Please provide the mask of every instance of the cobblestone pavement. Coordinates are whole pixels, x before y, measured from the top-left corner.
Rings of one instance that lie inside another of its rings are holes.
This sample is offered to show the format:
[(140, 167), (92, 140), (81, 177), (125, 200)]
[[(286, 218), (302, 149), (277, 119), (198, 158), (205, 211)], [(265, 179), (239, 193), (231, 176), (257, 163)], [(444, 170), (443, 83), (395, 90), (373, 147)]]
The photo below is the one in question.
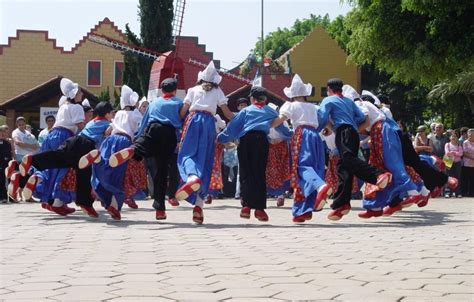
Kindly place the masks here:
[[(0, 274), (0, 300), (7, 301), (21, 299), (35, 301), (98, 301), (102, 300), (123, 301), (219, 300), (264, 301), (295, 300), (368, 301), (473, 301), (474, 250), (473, 245), (474, 228), (473, 211), (474, 199), (436, 199), (425, 208), (412, 207), (392, 217), (368, 220), (360, 220), (356, 214), (361, 208), (356, 208), (339, 222), (332, 222), (326, 219), (327, 211), (315, 214), (312, 222), (302, 225), (293, 225), (288, 199), (284, 208), (276, 208), (274, 199), (269, 201), (269, 223), (262, 223), (253, 218), (249, 220), (239, 218), (238, 200), (216, 200), (205, 208), (205, 225), (197, 226), (191, 222), (191, 207), (186, 205), (168, 210), (168, 220), (160, 222), (155, 221), (150, 201), (139, 201), (139, 210), (124, 209), (121, 222), (114, 221), (101, 209), (99, 219), (88, 218), (79, 211), (66, 218), (45, 211), (37, 204), (0, 204)], [(361, 201), (353, 201), (353, 205), (359, 205)]]

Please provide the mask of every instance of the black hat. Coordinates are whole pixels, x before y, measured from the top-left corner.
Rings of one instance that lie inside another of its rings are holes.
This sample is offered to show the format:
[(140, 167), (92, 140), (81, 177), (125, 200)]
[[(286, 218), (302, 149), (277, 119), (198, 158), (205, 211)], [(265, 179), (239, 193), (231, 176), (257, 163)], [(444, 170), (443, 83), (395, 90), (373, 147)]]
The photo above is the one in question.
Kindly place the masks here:
[(94, 111), (97, 115), (102, 117), (109, 113), (113, 111), (113, 107), (109, 102), (103, 101), (97, 104), (94, 110)]
[(262, 96), (267, 96), (267, 93), (265, 88), (259, 86), (255, 86), (251, 88), (249, 96), (252, 97), (256, 98), (254, 99), (258, 99)]
[(244, 103), (248, 105), (249, 105), (249, 100), (246, 98), (239, 98), (237, 101), (237, 106)]
[(174, 78), (166, 78), (161, 82), (160, 87), (164, 92), (172, 92), (176, 90), (177, 88), (178, 81)]

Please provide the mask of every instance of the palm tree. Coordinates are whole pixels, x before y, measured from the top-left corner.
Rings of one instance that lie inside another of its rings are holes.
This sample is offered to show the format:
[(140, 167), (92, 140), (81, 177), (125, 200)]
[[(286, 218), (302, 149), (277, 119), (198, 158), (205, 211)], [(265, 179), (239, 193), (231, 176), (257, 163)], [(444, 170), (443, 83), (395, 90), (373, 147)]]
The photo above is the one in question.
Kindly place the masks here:
[(433, 100), (446, 100), (451, 97), (456, 96), (464, 96), (468, 101), (470, 108), (472, 114), (474, 114), (474, 68), (472, 67), (465, 71), (459, 73), (452, 79), (446, 80), (434, 86), (432, 90), (428, 93), (428, 99)]

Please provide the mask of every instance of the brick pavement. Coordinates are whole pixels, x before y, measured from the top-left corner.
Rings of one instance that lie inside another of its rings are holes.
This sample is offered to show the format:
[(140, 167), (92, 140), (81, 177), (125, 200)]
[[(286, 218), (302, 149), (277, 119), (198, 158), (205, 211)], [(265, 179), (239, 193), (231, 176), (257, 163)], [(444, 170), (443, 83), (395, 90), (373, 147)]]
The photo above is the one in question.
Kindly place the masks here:
[(168, 220), (161, 222), (155, 221), (150, 201), (139, 201), (139, 210), (124, 209), (121, 222), (114, 221), (101, 209), (99, 219), (92, 219), (79, 212), (65, 218), (46, 212), (37, 204), (0, 204), (0, 300), (47, 301), (143, 301), (200, 300), (271, 301), (294, 300), (369, 301), (474, 301), (474, 252), (473, 245), (474, 228), (473, 211), (474, 199), (437, 199), (424, 209), (413, 207), (390, 218), (362, 220), (356, 216), (358, 207), (340, 222), (332, 222), (326, 219), (327, 211), (315, 214), (310, 224), (296, 225), (292, 224), (289, 206), (276, 209), (274, 200), (269, 201), (270, 223), (261, 223), (254, 219), (246, 220), (239, 218), (238, 200), (217, 200), (205, 209), (205, 225), (197, 226), (191, 223), (191, 207), (185, 205), (168, 211)]

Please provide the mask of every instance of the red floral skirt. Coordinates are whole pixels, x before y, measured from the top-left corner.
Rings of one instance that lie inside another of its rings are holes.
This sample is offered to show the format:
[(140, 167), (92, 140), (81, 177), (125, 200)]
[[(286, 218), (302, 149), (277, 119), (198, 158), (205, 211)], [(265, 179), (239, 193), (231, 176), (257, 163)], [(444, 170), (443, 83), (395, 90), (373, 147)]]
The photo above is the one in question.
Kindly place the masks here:
[(270, 144), (269, 149), (267, 165), (266, 170), (266, 183), (268, 188), (274, 189), (278, 189), (282, 187), (286, 181), (290, 180), (290, 173), (289, 154), (288, 143), (284, 141), (277, 144)]
[(223, 145), (216, 142), (215, 154), (213, 166), (211, 174), (211, 180), (209, 188), (209, 190), (220, 190), (223, 188), (223, 184), (221, 168), (222, 157), (223, 153), (224, 147)]
[(145, 165), (145, 160), (139, 161), (132, 159), (127, 162), (129, 163), (125, 172), (124, 183), (125, 198), (130, 198), (134, 195), (140, 190), (144, 190), (147, 186), (147, 181)]
[[(339, 160), (339, 156), (330, 154), (329, 157), (328, 165), (325, 176), (325, 182), (332, 188), (333, 194), (337, 191), (338, 183), (337, 168), (336, 170), (337, 164)], [(354, 176), (352, 186), (352, 193), (355, 193), (359, 191), (359, 189), (356, 178)]]

